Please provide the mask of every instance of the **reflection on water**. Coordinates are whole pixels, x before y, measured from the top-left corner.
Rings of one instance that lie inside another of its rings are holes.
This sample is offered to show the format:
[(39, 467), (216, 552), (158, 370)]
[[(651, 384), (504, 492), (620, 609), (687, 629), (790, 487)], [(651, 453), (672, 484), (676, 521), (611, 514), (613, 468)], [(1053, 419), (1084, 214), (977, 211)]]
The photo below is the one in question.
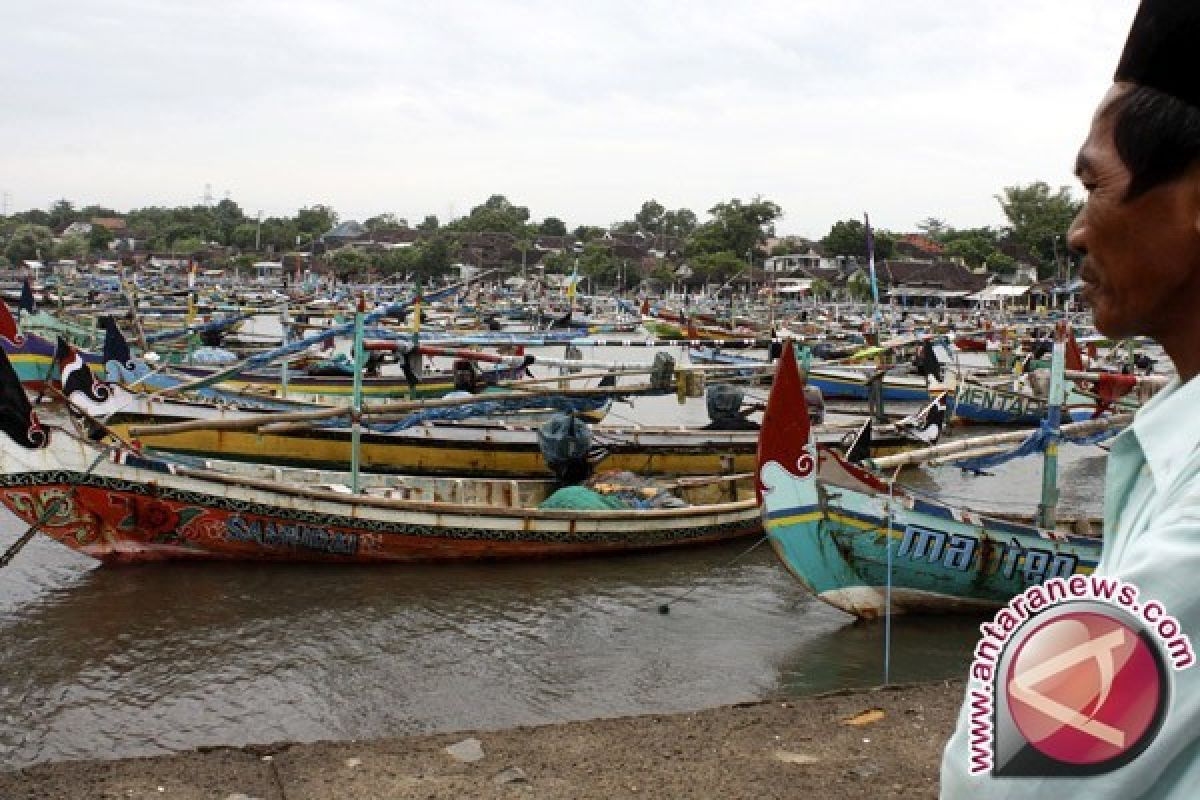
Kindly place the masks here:
[[(842, 626), (847, 618), (808, 598), (776, 564), (765, 546), (730, 566), (746, 545), (602, 560), (513, 564), (367, 567), (189, 564), (94, 570), (52, 543), (22, 555), (25, 572), (2, 577), (25, 582), (1, 607), (0, 634), (8, 645), (0, 655), (0, 746), (5, 767), (56, 759), (150, 754), (209, 744), (363, 737), (690, 709), (757, 698), (778, 690), (780, 667), (801, 642)], [(17, 524), (8, 524), (4, 543), (16, 538)], [(662, 602), (670, 603), (669, 615), (656, 612)]]
[[(881, 623), (850, 623), (807, 640), (781, 666), (781, 688), (790, 693), (801, 694), (828, 690), (833, 687), (860, 687), (884, 684), (885, 670), (885, 625)], [(892, 620), (890, 663), (888, 671), (890, 683), (904, 683), (963, 677), (984, 616), (958, 616), (909, 618), (897, 617)]]

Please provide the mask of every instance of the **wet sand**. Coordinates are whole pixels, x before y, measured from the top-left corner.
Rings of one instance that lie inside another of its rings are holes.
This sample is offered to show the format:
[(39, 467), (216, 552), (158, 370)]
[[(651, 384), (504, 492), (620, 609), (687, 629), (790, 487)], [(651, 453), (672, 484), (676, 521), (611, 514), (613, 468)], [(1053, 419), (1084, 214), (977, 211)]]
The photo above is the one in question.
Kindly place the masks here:
[(473, 731), (378, 740), (203, 749), (155, 758), (50, 763), (0, 774), (0, 798), (7, 800), (49, 800), (53, 798), (174, 798), (188, 800), (344, 800), (349, 797), (436, 800), (466, 798), (535, 798), (582, 800), (606, 798), (935, 798), (941, 750), (953, 727), (963, 692), (962, 682), (951, 681), (736, 705), (691, 713), (604, 719), (492, 731)]

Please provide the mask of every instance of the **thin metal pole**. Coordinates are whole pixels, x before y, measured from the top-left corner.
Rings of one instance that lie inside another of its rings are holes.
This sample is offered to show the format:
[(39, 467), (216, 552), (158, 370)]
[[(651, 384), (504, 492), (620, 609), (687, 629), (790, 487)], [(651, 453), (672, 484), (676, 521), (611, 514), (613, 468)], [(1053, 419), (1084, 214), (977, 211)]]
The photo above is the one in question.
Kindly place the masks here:
[(894, 481), (888, 481), (889, 493), (887, 529), (887, 569), (885, 597), (884, 680), (884, 685), (888, 685), (890, 681), (890, 663), (891, 641), (893, 553), (893, 544), (892, 537), (893, 523)]
[(1060, 323), (1053, 349), (1051, 368), (1051, 383), (1049, 392), (1047, 418), (1045, 423), (1049, 438), (1044, 451), (1041, 499), (1038, 509), (1038, 526), (1044, 529), (1053, 529), (1056, 525), (1056, 508), (1058, 500), (1057, 475), (1058, 461), (1058, 445), (1061, 432), (1061, 421), (1062, 409), (1065, 399), (1065, 381), (1064, 377), (1065, 355), (1065, 324)]
[(363, 315), (361, 306), (355, 310), (354, 318), (353, 360), (354, 364), (352, 409), (352, 442), (351, 465), (351, 489), (354, 494), (359, 493), (359, 480), (361, 437), (362, 393), (363, 347)]

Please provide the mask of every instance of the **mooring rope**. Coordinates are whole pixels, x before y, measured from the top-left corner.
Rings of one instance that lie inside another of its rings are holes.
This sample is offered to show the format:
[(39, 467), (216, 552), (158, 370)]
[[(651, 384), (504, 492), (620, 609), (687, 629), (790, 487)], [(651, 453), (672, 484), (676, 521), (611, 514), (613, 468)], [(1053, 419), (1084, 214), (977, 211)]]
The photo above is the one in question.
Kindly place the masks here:
[[(716, 566), (709, 570), (709, 575), (718, 568), (727, 569), (751, 552), (767, 540), (767, 536), (763, 535), (748, 548), (743, 551), (726, 563)], [(699, 581), (685, 591), (671, 599), (670, 602), (664, 602), (658, 606), (658, 613), (665, 615), (670, 613), (670, 603), (680, 601), (688, 596), (703, 585), (702, 581)]]

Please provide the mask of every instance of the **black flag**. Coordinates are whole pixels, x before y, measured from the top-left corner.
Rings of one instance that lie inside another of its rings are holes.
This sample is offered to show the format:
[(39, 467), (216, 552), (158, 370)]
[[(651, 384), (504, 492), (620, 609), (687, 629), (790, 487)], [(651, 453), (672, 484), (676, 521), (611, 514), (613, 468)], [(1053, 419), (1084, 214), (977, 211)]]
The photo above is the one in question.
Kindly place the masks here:
[(848, 449), (845, 456), (846, 460), (851, 463), (859, 463), (870, 458), (871, 453), (872, 433), (872, 421), (868, 418), (858, 432), (854, 440)]
[(15, 442), (26, 448), (33, 449), (44, 447), (48, 442), (48, 437), (37, 418), (17, 374), (4, 350), (0, 348), (0, 429)]
[(100, 324), (105, 332), (102, 354), (102, 359), (105, 365), (112, 361), (116, 361), (123, 365), (130, 365), (132, 361), (131, 353), (127, 342), (118, 327), (114, 318), (110, 316), (100, 318)]
[(942, 367), (934, 351), (932, 343), (927, 340), (922, 345), (921, 349), (917, 357), (915, 366), (920, 375), (928, 377), (931, 376), (940, 382), (943, 380), (943, 372)]
[(33, 292), (28, 277), (23, 282), (20, 297), (18, 304), (18, 308), (31, 314), (35, 312), (35, 302)]

